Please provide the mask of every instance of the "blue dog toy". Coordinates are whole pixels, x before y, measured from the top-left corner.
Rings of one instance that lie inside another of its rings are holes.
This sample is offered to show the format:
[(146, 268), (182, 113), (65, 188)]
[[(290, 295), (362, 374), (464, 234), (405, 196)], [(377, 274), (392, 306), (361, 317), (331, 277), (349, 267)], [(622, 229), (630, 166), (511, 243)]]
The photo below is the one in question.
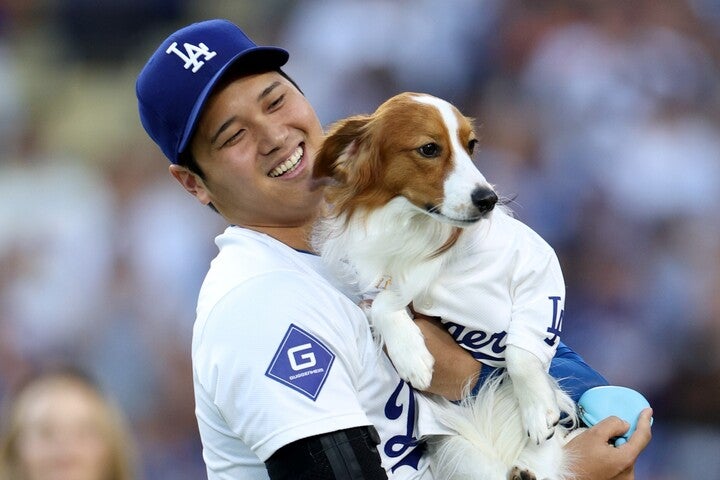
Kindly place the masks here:
[(638, 392), (629, 388), (617, 386), (599, 386), (587, 390), (580, 398), (578, 402), (578, 411), (580, 419), (588, 426), (592, 426), (610, 416), (616, 416), (630, 424), (629, 430), (623, 435), (616, 438), (614, 443), (616, 447), (624, 444), (636, 429), (638, 417), (641, 411), (650, 406), (645, 397)]

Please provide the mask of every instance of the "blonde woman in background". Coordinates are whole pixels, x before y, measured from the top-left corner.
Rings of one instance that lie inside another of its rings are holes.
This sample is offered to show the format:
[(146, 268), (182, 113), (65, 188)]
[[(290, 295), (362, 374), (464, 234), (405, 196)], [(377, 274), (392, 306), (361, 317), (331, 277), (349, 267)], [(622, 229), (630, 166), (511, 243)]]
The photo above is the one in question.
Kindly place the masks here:
[(2, 429), (0, 440), (0, 480), (134, 480), (133, 450), (129, 435), (120, 411), (89, 377), (77, 370), (64, 369), (40, 374), (27, 380), (5, 406), (1, 417)]

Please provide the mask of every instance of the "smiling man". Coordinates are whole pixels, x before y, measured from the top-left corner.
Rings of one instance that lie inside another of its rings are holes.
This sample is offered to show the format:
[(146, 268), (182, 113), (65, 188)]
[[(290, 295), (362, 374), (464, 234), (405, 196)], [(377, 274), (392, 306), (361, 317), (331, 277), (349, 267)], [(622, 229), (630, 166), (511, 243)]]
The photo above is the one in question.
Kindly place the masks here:
[[(315, 112), (295, 84), (281, 70), (289, 54), (278, 47), (257, 46), (237, 26), (225, 20), (212, 20), (189, 25), (171, 34), (152, 55), (138, 77), (136, 86), (141, 124), (170, 161), (170, 174), (201, 203), (212, 206), (230, 225), (216, 240), (219, 250), (200, 290), (193, 333), (192, 352), (196, 413), (209, 480), (250, 479), (433, 479), (428, 460), (423, 454), (421, 435), (447, 433), (428, 416), (427, 400), (399, 378), (388, 358), (378, 352), (365, 316), (355, 299), (338, 290), (318, 257), (309, 251), (308, 237), (321, 205), (323, 192), (310, 182), (314, 159), (324, 135)], [(577, 437), (574, 450), (583, 463), (584, 479), (631, 479), (634, 460), (649, 440), (649, 426), (642, 422), (629, 442), (615, 453), (607, 450), (607, 439), (628, 430), (617, 418), (600, 429), (596, 427)], [(457, 399), (465, 384), (478, 376), (479, 363), (432, 320), (419, 321), (437, 364), (429, 391)], [(579, 358), (568, 360), (583, 371), (595, 375)]]

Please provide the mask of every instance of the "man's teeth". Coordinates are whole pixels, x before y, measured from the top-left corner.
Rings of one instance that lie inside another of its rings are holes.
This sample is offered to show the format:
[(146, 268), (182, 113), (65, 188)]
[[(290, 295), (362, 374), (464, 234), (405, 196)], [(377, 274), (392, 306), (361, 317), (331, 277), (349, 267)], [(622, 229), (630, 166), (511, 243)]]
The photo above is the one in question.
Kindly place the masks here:
[(271, 177), (277, 177), (289, 171), (291, 171), (298, 165), (301, 158), (303, 154), (303, 147), (298, 147), (289, 158), (284, 162), (272, 170), (268, 175)]

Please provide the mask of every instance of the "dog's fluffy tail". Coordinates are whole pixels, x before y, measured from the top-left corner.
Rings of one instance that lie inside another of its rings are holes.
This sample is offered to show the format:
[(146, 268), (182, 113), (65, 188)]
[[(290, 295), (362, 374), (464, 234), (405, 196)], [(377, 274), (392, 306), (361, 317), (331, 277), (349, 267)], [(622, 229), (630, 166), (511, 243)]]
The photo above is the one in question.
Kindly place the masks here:
[(568, 414), (562, 424), (557, 427), (554, 437), (549, 440), (550, 444), (539, 447), (531, 445), (523, 427), (518, 404), (510, 378), (505, 372), (488, 379), (476, 397), (467, 399), (459, 405), (436, 401), (436, 414), (442, 423), (458, 434), (432, 438), (427, 440), (435, 478), (459, 480), (496, 479), (505, 479), (512, 466), (536, 468), (538, 463), (545, 465), (540, 469), (552, 473), (554, 479), (569, 479), (568, 460), (563, 454), (562, 449), (567, 433), (575, 424), (575, 404), (558, 386), (557, 390), (560, 409)]

